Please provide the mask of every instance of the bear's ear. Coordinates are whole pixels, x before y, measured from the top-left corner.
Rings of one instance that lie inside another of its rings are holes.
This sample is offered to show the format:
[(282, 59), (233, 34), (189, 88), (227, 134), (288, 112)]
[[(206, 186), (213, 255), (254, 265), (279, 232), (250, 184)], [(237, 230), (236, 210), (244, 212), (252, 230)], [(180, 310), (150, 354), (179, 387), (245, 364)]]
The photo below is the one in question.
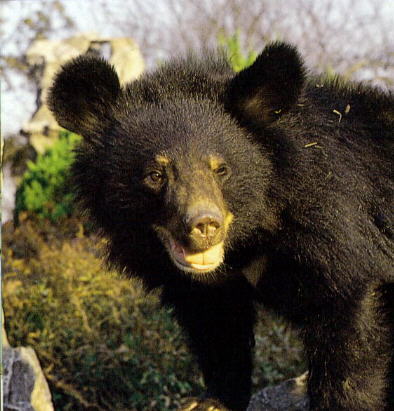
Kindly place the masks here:
[(82, 135), (87, 139), (97, 137), (109, 124), (113, 107), (121, 90), (118, 76), (113, 67), (104, 59), (86, 55), (82, 55), (65, 64), (55, 77), (54, 82), (48, 93), (48, 106), (61, 126), (69, 130)]
[(242, 123), (258, 123), (268, 124), (277, 119), (282, 114), (295, 105), (302, 91), (305, 80), (305, 72), (302, 59), (295, 48), (285, 43), (276, 42), (267, 46), (252, 65), (238, 73), (231, 81), (226, 93), (225, 102), (226, 108)]

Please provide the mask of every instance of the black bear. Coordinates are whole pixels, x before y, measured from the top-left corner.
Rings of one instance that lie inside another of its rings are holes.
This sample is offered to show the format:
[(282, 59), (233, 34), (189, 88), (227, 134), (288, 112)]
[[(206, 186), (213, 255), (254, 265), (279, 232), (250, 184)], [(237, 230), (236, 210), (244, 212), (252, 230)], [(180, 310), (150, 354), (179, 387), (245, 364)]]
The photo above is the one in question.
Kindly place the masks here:
[(122, 88), (114, 70), (105, 60), (87, 55), (76, 58), (64, 66), (56, 77), (49, 96), (49, 105), (61, 126), (83, 135), (84, 140), (77, 149), (73, 172), (79, 199), (109, 243), (108, 259), (120, 269), (142, 279), (148, 290), (160, 288), (162, 303), (173, 307), (176, 318), (187, 334), (204, 376), (207, 392), (203, 398), (186, 408), (194, 411), (213, 409), (245, 410), (250, 397), (256, 303), (261, 303), (283, 315), (301, 331), (309, 366), (308, 389), (311, 410), (376, 410), (393, 409), (394, 366), (393, 171), (394, 95), (367, 86), (309, 75), (296, 49), (284, 43), (272, 43), (265, 48), (253, 65), (237, 74), (233, 73), (223, 55), (207, 52), (202, 58), (192, 52), (185, 58), (174, 59)]

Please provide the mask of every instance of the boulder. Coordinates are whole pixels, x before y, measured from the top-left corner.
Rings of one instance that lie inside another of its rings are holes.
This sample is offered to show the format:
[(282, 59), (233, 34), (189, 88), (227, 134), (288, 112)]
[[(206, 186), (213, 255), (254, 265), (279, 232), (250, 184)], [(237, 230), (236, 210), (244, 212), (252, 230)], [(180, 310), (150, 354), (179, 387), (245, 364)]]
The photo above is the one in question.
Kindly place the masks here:
[(13, 348), (9, 346), (3, 324), (2, 340), (3, 344), (3, 406), (4, 411), (52, 411), (54, 410), (48, 385), (35, 352), (31, 347), (23, 347)]

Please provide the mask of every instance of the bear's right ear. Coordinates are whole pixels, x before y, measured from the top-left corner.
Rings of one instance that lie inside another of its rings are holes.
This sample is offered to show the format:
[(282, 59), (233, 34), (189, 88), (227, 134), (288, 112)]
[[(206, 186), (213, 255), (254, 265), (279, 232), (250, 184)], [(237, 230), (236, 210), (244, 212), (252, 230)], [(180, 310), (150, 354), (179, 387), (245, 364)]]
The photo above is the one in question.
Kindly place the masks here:
[(304, 86), (305, 80), (305, 71), (302, 60), (296, 48), (288, 44), (280, 42), (273, 42), (266, 47), (251, 66), (238, 73), (230, 82), (225, 97), (225, 108), (242, 123), (247, 124), (253, 123), (268, 124), (274, 121), (296, 104)]
[(110, 64), (104, 59), (86, 55), (82, 55), (65, 64), (57, 74), (48, 96), (48, 106), (61, 126), (69, 130), (82, 135), (87, 139), (98, 137), (109, 124), (113, 107), (121, 91), (118, 75)]

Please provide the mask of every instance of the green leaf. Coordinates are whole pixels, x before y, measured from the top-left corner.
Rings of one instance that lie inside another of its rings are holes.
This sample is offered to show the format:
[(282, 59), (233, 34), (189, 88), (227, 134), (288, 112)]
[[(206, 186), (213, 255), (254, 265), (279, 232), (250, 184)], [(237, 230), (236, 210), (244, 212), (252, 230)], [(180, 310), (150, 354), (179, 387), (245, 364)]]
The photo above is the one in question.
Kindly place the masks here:
[(82, 138), (78, 135), (67, 131), (61, 133), (58, 141), (51, 147), (42, 154), (38, 156), (35, 162), (29, 161), (27, 165), (27, 169), (17, 190), (16, 195), (15, 219), (18, 223), (18, 216), (23, 211), (29, 211), (34, 213), (43, 218), (49, 218), (54, 221), (71, 215), (74, 209), (73, 202), (74, 197), (69, 184), (67, 184), (71, 164), (74, 158), (73, 148)]

